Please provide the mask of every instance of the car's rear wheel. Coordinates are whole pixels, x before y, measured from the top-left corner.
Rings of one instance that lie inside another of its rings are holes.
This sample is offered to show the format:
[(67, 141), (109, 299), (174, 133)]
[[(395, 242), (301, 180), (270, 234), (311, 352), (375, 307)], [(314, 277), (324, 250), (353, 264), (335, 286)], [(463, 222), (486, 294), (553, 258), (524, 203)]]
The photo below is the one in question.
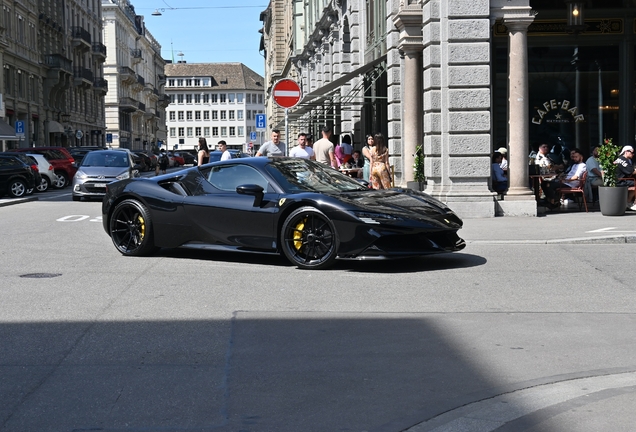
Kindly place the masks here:
[(27, 188), (26, 184), (23, 180), (19, 179), (14, 179), (10, 181), (8, 190), (11, 197), (16, 198), (24, 197), (27, 193)]
[(36, 188), (38, 192), (44, 192), (48, 190), (51, 184), (50, 185), (50, 181), (47, 176), (43, 176), (41, 182)]
[(334, 225), (324, 213), (314, 207), (302, 207), (291, 213), (284, 222), (281, 233), (281, 246), (284, 254), (292, 263), (303, 269), (322, 269), (332, 265), (337, 256), (338, 238)]
[(56, 188), (60, 188), (60, 189), (65, 187), (69, 184), (69, 180), (67, 175), (65, 173), (61, 172), (57, 172), (56, 174), (57, 178), (55, 185)]
[(152, 223), (149, 211), (145, 205), (138, 201), (133, 199), (127, 199), (118, 204), (115, 208), (110, 219), (110, 236), (115, 246), (123, 255), (134, 256), (143, 256), (152, 253), (155, 249), (152, 231)]

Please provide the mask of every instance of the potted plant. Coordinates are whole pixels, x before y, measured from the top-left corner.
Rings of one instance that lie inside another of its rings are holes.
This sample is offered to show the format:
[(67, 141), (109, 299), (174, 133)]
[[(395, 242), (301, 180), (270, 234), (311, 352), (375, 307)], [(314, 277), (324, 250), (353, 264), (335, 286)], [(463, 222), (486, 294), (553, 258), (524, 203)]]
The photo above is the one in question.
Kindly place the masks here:
[(599, 201), (601, 213), (606, 216), (615, 216), (624, 215), (627, 203), (628, 187), (616, 187), (617, 175), (615, 161), (619, 156), (620, 146), (613, 144), (613, 138), (607, 138), (598, 149), (599, 158), (599, 162), (603, 175), (603, 186), (599, 186)]
[(423, 191), (425, 182), (424, 169), (424, 161), (423, 146), (419, 144), (416, 148), (415, 158), (413, 167), (414, 171), (414, 179), (417, 183), (417, 187), (419, 191)]

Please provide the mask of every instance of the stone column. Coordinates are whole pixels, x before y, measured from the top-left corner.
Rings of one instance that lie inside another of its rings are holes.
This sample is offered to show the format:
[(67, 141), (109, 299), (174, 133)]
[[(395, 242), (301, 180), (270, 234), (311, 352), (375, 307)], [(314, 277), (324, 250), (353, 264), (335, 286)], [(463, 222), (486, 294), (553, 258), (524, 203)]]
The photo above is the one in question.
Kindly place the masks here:
[[(508, 108), (509, 124), (509, 166), (508, 170), (509, 188), (505, 200), (518, 202), (502, 205), (505, 215), (536, 215), (536, 204), (533, 193), (529, 187), (529, 170), (528, 166), (529, 144), (529, 103), (527, 41), (527, 29), (535, 16), (529, 16), (525, 18), (515, 18), (508, 20), (504, 18), (504, 22), (509, 32), (509, 104)], [(518, 201), (526, 201), (525, 205)]]
[(406, 187), (408, 183), (414, 181), (414, 173), (413, 168), (415, 159), (416, 147), (422, 144), (423, 138), (423, 79), (422, 56), (423, 45), (422, 38), (423, 12), (421, 4), (413, 1), (406, 5), (400, 4), (400, 10), (392, 20), (400, 33), (398, 47), (404, 54), (404, 72), (402, 86), (402, 125), (403, 129), (402, 138), (402, 186)]

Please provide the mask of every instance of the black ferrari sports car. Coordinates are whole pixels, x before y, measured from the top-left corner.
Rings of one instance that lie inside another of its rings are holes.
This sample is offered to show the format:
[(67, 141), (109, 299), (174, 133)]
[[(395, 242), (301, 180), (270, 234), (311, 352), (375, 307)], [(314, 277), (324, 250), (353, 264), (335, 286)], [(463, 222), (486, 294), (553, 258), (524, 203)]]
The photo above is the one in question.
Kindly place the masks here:
[(465, 242), (456, 234), (462, 225), (461, 219), (444, 204), (423, 193), (407, 189), (371, 190), (349, 177), (325, 165), (304, 159), (253, 157), (212, 163), (150, 178), (134, 178), (108, 184), (102, 207), (104, 228), (121, 254), (128, 255), (150, 255), (158, 248), (185, 248), (283, 254), (296, 266), (307, 269), (327, 268), (337, 259), (374, 259), (397, 258), (458, 251), (465, 247)]

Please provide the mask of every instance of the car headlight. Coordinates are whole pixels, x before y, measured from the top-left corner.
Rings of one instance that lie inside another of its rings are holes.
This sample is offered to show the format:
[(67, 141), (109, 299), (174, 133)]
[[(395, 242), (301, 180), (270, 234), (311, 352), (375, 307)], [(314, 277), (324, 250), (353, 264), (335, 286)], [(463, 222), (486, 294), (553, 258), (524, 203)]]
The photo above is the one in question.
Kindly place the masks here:
[(379, 213), (359, 211), (353, 211), (352, 214), (361, 221), (365, 223), (372, 224), (378, 224), (390, 222), (394, 222), (404, 220), (397, 216), (392, 215), (383, 213)]
[(116, 177), (117, 180), (122, 180), (130, 178), (130, 175), (128, 171), (125, 172), (121, 174)]
[(88, 177), (86, 173), (85, 174), (82, 170), (78, 170), (75, 175), (76, 178), (81, 179), (86, 179)]

